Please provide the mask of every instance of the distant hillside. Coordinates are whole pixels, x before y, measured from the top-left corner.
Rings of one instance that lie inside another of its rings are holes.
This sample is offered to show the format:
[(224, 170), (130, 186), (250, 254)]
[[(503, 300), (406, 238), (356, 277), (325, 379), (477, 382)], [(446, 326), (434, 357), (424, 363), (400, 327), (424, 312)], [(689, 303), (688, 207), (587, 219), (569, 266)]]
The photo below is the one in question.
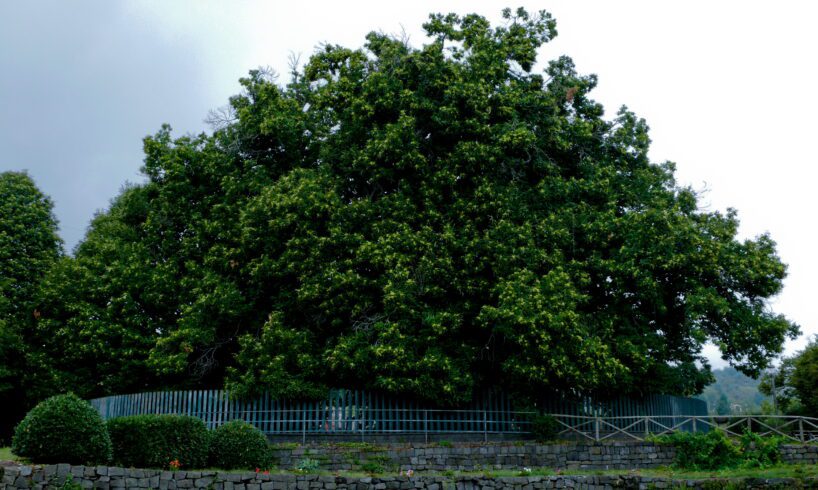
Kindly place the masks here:
[(759, 381), (746, 376), (733, 368), (728, 367), (712, 371), (717, 381), (707, 387), (699, 398), (707, 401), (709, 413), (715, 413), (721, 394), (725, 395), (732, 409), (732, 413), (760, 413), (762, 402), (770, 400), (758, 391)]

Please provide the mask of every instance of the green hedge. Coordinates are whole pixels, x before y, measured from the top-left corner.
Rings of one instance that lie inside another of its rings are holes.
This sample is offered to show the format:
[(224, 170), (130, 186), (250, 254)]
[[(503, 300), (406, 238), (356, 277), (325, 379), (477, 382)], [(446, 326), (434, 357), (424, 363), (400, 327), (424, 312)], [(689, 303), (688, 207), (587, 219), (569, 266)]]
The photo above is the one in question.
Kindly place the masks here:
[(49, 398), (35, 406), (16, 427), (12, 443), (12, 452), (18, 456), (26, 458), (36, 463), (52, 464), (62, 463), (85, 465), (107, 464), (111, 458), (111, 442), (104, 422), (97, 411), (87, 402), (72, 394), (66, 394)]
[(127, 467), (150, 468), (168, 468), (171, 461), (178, 460), (182, 469), (204, 468), (207, 462), (209, 439), (209, 434), (203, 421), (195, 417), (175, 415), (139, 415), (115, 418), (108, 421), (108, 429), (113, 445), (113, 460), (115, 464)]
[(253, 425), (240, 420), (234, 420), (219, 427), (211, 433), (210, 458), (210, 466), (225, 469), (240, 469), (269, 468), (271, 461), (271, 454), (266, 438), (262, 432)]

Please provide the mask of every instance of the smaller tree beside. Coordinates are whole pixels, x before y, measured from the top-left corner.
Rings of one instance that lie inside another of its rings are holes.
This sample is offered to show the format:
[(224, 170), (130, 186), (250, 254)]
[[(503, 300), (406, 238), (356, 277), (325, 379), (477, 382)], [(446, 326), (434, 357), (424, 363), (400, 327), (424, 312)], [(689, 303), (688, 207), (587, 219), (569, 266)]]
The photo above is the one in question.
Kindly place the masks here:
[(818, 339), (814, 339), (807, 347), (797, 355), (793, 362), (793, 370), (789, 381), (795, 393), (798, 397), (807, 415), (818, 415)]
[(5, 440), (11, 433), (13, 426), (34, 402), (25, 379), (35, 371), (29, 362), (41, 344), (31, 343), (29, 334), (41, 313), (36, 307), (35, 298), (43, 278), (62, 254), (62, 242), (57, 233), (58, 226), (51, 199), (40, 191), (33, 180), (26, 172), (0, 172), (0, 441)]
[(813, 338), (804, 349), (792, 356), (784, 359), (778, 369), (763, 377), (759, 386), (759, 390), (766, 395), (775, 396), (778, 408), (782, 413), (814, 416), (818, 415), (818, 338)]
[(726, 395), (722, 393), (718, 401), (716, 408), (716, 413), (719, 415), (728, 415), (732, 412), (730, 403)]

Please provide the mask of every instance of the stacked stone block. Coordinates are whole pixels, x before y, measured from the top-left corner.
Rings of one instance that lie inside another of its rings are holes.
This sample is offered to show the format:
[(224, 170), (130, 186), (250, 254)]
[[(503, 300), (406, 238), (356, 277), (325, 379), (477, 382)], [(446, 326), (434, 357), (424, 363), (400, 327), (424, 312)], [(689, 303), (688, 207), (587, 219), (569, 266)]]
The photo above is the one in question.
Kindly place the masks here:
[(816, 488), (818, 479), (715, 479), (693, 480), (642, 477), (634, 475), (609, 475), (505, 477), (456, 477), (426, 476), (358, 477), (248, 473), (229, 473), (210, 471), (170, 471), (55, 465), (46, 467), (14, 466), (0, 467), (0, 490), (37, 490), (73, 488), (94, 489), (176, 490), (182, 489), (235, 490), (541, 490), (561, 488), (596, 490), (609, 490), (614, 488), (647, 489), (681, 488), (694, 489), (732, 488), (757, 489)]
[(273, 452), (278, 468), (294, 468), (304, 458), (317, 459), (323, 468), (331, 471), (342, 470), (356, 470), (368, 462), (374, 462), (389, 468), (405, 470), (410, 468), (416, 471), (441, 471), (445, 470), (478, 471), (492, 469), (512, 469), (541, 467), (575, 469), (633, 469), (666, 466), (673, 462), (675, 451), (671, 446), (648, 443), (634, 443), (619, 442), (608, 444), (579, 444), (575, 443), (548, 445), (541, 445), (533, 443), (515, 444), (492, 444), (445, 446), (434, 444), (410, 444), (383, 446), (344, 447), (334, 446), (299, 446), (292, 448), (278, 448)]
[[(545, 445), (527, 442), (522, 444), (506, 443), (463, 444), (442, 446), (438, 444), (393, 444), (386, 446), (364, 444), (359, 446), (308, 445), (278, 446), (273, 453), (278, 468), (287, 469), (296, 468), (300, 461), (308, 458), (318, 460), (322, 469), (330, 471), (343, 471), (358, 470), (367, 463), (377, 463), (390, 470), (441, 471), (447, 470), (474, 471), (501, 469), (539, 468), (544, 467), (559, 469), (644, 469), (669, 466), (675, 459), (675, 448), (668, 445), (634, 441), (597, 444), (572, 443)], [(781, 452), (783, 462), (794, 464), (818, 464), (818, 446), (784, 445)]]

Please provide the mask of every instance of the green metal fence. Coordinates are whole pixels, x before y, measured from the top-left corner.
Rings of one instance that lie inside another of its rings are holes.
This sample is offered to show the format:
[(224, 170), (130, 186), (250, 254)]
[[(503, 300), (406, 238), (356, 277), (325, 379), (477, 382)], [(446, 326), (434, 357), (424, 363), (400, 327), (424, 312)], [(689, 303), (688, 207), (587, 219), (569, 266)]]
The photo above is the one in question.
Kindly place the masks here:
[[(266, 395), (253, 400), (243, 401), (231, 400), (228, 392), (221, 390), (195, 390), (153, 392), (111, 396), (90, 401), (105, 419), (137, 414), (185, 414), (201, 418), (210, 429), (232, 420), (241, 419), (253, 424), (268, 435), (351, 435), (402, 434), (440, 434), (448, 433), (469, 434), (524, 434), (529, 432), (531, 412), (515, 411), (507, 397), (500, 395), (486, 395), (469, 406), (450, 410), (431, 408), (415, 402), (357, 390), (332, 390), (326, 399), (318, 401), (296, 401), (278, 400)], [(606, 416), (620, 431), (624, 430), (631, 416), (664, 416), (663, 423), (679, 424), (679, 430), (692, 430), (684, 417), (707, 414), (705, 401), (666, 395), (655, 395), (639, 400), (625, 398), (600, 402), (587, 399), (570, 401), (551, 397), (542, 403), (541, 411), (557, 415), (561, 423), (582, 430), (594, 431), (592, 419)], [(659, 432), (662, 425), (645, 425), (648, 430)]]

